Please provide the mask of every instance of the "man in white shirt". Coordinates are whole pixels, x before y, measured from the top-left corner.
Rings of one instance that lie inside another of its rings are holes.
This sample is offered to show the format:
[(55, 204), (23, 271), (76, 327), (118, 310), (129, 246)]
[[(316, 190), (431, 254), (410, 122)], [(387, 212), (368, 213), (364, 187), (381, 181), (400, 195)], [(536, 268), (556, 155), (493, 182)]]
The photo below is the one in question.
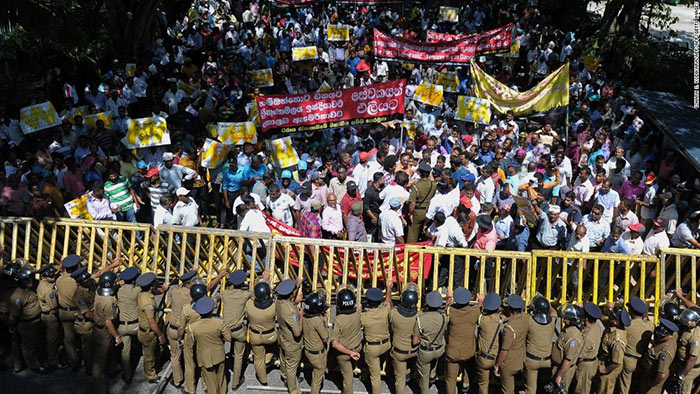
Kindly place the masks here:
[(435, 195), (431, 199), (426, 214), (426, 219), (432, 220), (437, 212), (443, 212), (446, 216), (451, 216), (455, 208), (459, 205), (460, 193), (459, 188), (452, 188), (448, 181), (440, 180), (437, 184), (437, 190)]
[[(442, 247), (466, 247), (467, 243), (462, 228), (454, 217), (446, 215), (444, 212), (440, 211), (435, 214), (433, 223), (428, 231), (435, 236), (435, 245)], [(464, 256), (456, 255), (454, 259), (453, 287), (459, 287), (463, 286), (464, 276), (465, 260)], [(450, 255), (443, 255), (440, 259), (440, 264), (438, 286), (446, 286), (448, 281), (449, 273)]]
[(339, 239), (343, 238), (344, 227), (342, 214), (339, 203), (337, 205), (337, 197), (334, 193), (329, 193), (326, 198), (326, 206), (323, 210), (321, 217), (321, 224), (322, 230), (326, 233), (324, 238)]
[(174, 224), (174, 218), (172, 212), (175, 202), (171, 194), (167, 194), (160, 197), (160, 202), (159, 206), (155, 208), (154, 215), (154, 227), (156, 228), (160, 225), (170, 225)]
[(268, 211), (272, 217), (290, 226), (293, 226), (293, 215), (291, 210), (294, 206), (295, 202), (287, 193), (281, 193), (279, 185), (272, 183), (269, 188), (269, 194), (266, 198), (266, 206)]
[(390, 209), (389, 201), (396, 196), (401, 202), (401, 209), (403, 209), (403, 204), (409, 199), (410, 193), (405, 188), (409, 181), (408, 175), (404, 171), (400, 171), (395, 174), (395, 184), (391, 184), (387, 186), (380, 192), (379, 196), (383, 201), (379, 211), (384, 212)]
[(355, 180), (357, 184), (358, 190), (363, 198), (368, 185), (370, 179), (368, 176), (369, 170), (368, 161), (370, 156), (368, 152), (360, 152), (359, 155), (359, 164), (355, 166), (352, 172), (352, 175)]
[(642, 236), (645, 231), (645, 227), (640, 223), (636, 223), (628, 226), (628, 230), (624, 232), (621, 236), (626, 243), (630, 250), (632, 254), (642, 254), (644, 245), (644, 241), (642, 238)]
[(173, 209), (174, 225), (191, 226), (197, 226), (200, 224), (200, 220), (198, 210), (198, 204), (189, 196), (190, 190), (181, 187), (176, 190), (176, 194), (178, 201)]
[(379, 217), (379, 221), (381, 228), (382, 241), (387, 244), (404, 244), (404, 237), (403, 222), (401, 219), (399, 211), (402, 205), (401, 200), (397, 197), (390, 198), (390, 209), (381, 213)]
[(160, 173), (160, 177), (166, 182), (176, 188), (181, 187), (183, 180), (191, 180), (198, 177), (197, 173), (193, 170), (187, 167), (182, 166), (178, 164), (174, 164), (174, 155), (170, 152), (166, 152), (162, 154), (163, 166), (159, 167)]
[(487, 202), (492, 203), (495, 192), (495, 185), (492, 177), (493, 169), (488, 166), (484, 166), (481, 170), (481, 174), (476, 183), (476, 187), (479, 193), (479, 201), (481, 205)]
[(670, 246), (670, 241), (666, 229), (667, 224), (665, 218), (658, 218), (653, 221), (653, 228), (644, 241), (642, 253), (648, 255), (659, 256), (661, 250)]
[(586, 167), (582, 167), (579, 172), (579, 176), (574, 183), (573, 191), (575, 196), (574, 205), (581, 206), (585, 205), (593, 194), (594, 188), (590, 179), (590, 170)]
[(612, 189), (612, 185), (610, 181), (606, 180), (601, 187), (598, 192), (596, 198), (596, 203), (601, 204), (604, 208), (601, 221), (602, 220), (607, 223), (611, 223), (612, 219), (617, 215), (617, 210), (620, 202), (620, 198), (618, 192)]
[(178, 104), (182, 99), (186, 97), (185, 93), (177, 87), (177, 80), (174, 78), (168, 78), (169, 90), (165, 93), (163, 97), (162, 102), (166, 104), (168, 108), (168, 114), (175, 114), (178, 110)]

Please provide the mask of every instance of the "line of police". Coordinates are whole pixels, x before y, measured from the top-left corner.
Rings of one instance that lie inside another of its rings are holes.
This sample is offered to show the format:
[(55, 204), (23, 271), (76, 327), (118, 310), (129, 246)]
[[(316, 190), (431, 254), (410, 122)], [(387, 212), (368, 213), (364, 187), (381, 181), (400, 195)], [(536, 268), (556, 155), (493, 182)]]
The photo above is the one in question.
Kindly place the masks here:
[[(50, 264), (39, 269), (40, 281), (34, 284), (35, 271), (20, 260), (4, 266), (0, 287), (0, 316), (11, 333), (15, 372), (27, 366), (39, 374), (48, 372), (39, 360), (41, 324), (45, 326), (46, 358), (50, 368), (63, 368), (58, 356), (60, 331), (62, 327), (64, 349), (71, 368), (79, 369), (81, 353), (86, 372), (93, 376), (95, 393), (106, 393), (104, 378), (112, 346), (121, 345), (122, 378), (129, 384), (133, 376), (131, 353), (132, 342), (136, 340), (141, 344), (145, 377), (151, 382), (157, 382), (156, 359), (158, 344), (169, 343), (174, 385), (187, 393), (195, 393), (197, 367), (209, 393), (227, 393), (225, 342), (231, 342), (233, 390), (243, 384), (242, 365), (248, 343), (251, 347), (257, 379), (267, 385), (267, 356), (278, 348), (281, 374), (290, 393), (299, 394), (298, 371), (303, 352), (312, 371), (311, 393), (320, 393), (330, 353), (335, 357), (343, 378), (343, 394), (353, 393), (353, 372), (363, 353), (368, 367), (372, 393), (381, 393), (381, 363), (390, 357), (396, 394), (404, 394), (410, 365), (416, 374), (421, 393), (427, 393), (439, 361), (444, 354), (444, 375), (448, 394), (456, 393), (459, 371), (464, 371), (461, 389), (466, 392), (473, 378), (470, 366), (475, 363), (479, 393), (488, 393), (491, 375), (498, 377), (501, 393), (515, 393), (515, 376), (524, 371), (526, 393), (536, 393), (539, 386), (547, 392), (591, 393), (597, 381), (597, 393), (622, 392), (662, 393), (665, 384), (684, 394), (700, 392), (700, 385), (693, 386), (694, 379), (700, 376), (700, 309), (694, 306), (683, 311), (669, 303), (657, 327), (647, 318), (648, 308), (642, 300), (634, 296), (627, 305), (630, 312), (619, 306), (610, 308), (605, 318), (600, 308), (592, 303), (565, 306), (560, 313), (564, 329), (556, 333), (557, 313), (543, 296), (533, 299), (530, 315), (525, 312), (525, 302), (518, 295), (510, 295), (502, 308), (500, 296), (492, 293), (471, 303), (472, 293), (463, 287), (447, 294), (446, 308), (439, 291), (426, 294), (426, 307), (419, 313), (417, 288), (409, 284), (394, 307), (391, 298), (392, 282), (387, 282), (385, 296), (379, 287), (366, 290), (366, 308), (356, 304), (357, 296), (352, 288), (342, 288), (337, 294), (336, 315), (332, 325), (323, 293), (313, 292), (302, 301), (301, 281), (284, 280), (277, 285), (274, 300), (266, 271), (250, 291), (244, 270), (232, 272), (220, 297), (224, 308), (221, 319), (215, 315), (216, 301), (206, 295), (227, 273), (225, 269), (208, 286), (192, 271), (180, 277), (180, 285), (170, 288), (171, 315), (165, 333), (158, 325), (154, 295), (169, 290), (167, 285), (154, 289), (155, 273), (140, 273), (136, 267), (126, 268), (118, 277), (111, 271), (119, 262), (91, 276), (80, 256), (72, 255), (62, 259), (62, 273)], [(80, 353), (76, 345), (76, 333), (80, 338)]]

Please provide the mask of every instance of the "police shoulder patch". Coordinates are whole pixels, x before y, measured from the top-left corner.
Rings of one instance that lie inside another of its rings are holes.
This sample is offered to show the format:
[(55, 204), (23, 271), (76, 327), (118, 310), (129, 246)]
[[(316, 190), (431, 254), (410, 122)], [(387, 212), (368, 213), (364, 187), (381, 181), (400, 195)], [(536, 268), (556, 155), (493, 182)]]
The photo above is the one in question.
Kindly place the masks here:
[(15, 301), (16, 306), (17, 305), (21, 305), (21, 299), (17, 298)]
[(299, 316), (297, 315), (293, 315), (293, 317), (292, 317), (294, 321), (299, 321)]
[(699, 341), (695, 341), (692, 343), (692, 347), (696, 347), (700, 346), (700, 342)]
[(569, 347), (573, 348), (576, 347), (576, 342), (575, 340), (571, 340), (569, 343)]
[(55, 296), (55, 294), (54, 293), (50, 293), (49, 296), (49, 298), (53, 299)]
[(614, 347), (614, 351), (619, 351), (621, 350), (620, 345), (615, 345)]
[(661, 353), (659, 357), (660, 361), (666, 361), (668, 358), (667, 354), (665, 353)]

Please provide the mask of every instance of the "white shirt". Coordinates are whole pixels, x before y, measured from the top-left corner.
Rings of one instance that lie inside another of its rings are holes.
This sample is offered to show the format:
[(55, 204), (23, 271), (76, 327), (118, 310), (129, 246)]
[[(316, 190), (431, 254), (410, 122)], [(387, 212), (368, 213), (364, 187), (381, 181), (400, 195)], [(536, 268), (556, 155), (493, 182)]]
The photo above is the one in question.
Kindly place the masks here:
[(162, 101), (167, 104), (168, 108), (168, 113), (171, 115), (177, 112), (178, 108), (178, 104), (182, 99), (186, 97), (186, 94), (182, 90), (178, 89), (174, 94), (170, 89), (165, 93)]
[(389, 203), (390, 199), (394, 197), (398, 197), (401, 201), (401, 207), (399, 210), (400, 212), (403, 208), (403, 204), (409, 199), (410, 192), (406, 191), (403, 187), (397, 184), (387, 186), (380, 192), (379, 197), (384, 200), (380, 208), (380, 212), (384, 212), (391, 209)]
[(323, 230), (330, 232), (335, 234), (344, 230), (343, 222), (342, 213), (340, 209), (340, 205), (336, 203), (335, 208), (334, 208), (329, 205), (324, 208), (321, 217), (321, 225)]
[(644, 245), (644, 242), (641, 236), (634, 239), (631, 238), (631, 231), (627, 229), (621, 236), (626, 243), (630, 250), (632, 254), (642, 254), (643, 249)]
[(380, 213), (379, 220), (381, 227), (382, 242), (389, 244), (394, 244), (397, 237), (403, 237), (404, 233), (403, 228), (403, 224), (398, 212), (390, 209), (390, 210)]
[[(447, 216), (444, 224), (436, 229), (436, 233), (437, 237), (435, 241), (435, 246), (450, 247), (465, 247), (467, 244), (464, 234), (461, 227), (453, 216)], [(431, 227), (435, 227), (434, 223)]]
[(428, 209), (426, 213), (426, 219), (433, 219), (435, 214), (441, 210), (446, 216), (451, 216), (453, 211), (459, 204), (460, 192), (458, 188), (455, 188), (446, 194), (437, 193), (431, 198)]
[(601, 220), (607, 223), (611, 222), (613, 217), (614, 209), (617, 208), (620, 202), (619, 194), (614, 190), (611, 189), (608, 193), (604, 194), (599, 191), (596, 198), (596, 203), (600, 204), (604, 207), (604, 211), (602, 215)]
[(187, 203), (180, 201), (178, 201), (173, 210), (174, 224), (178, 225), (189, 226), (195, 226), (199, 225), (198, 205), (193, 198), (189, 197), (189, 201)]
[[(265, 208), (260, 198), (257, 194), (253, 193), (250, 193), (249, 196), (253, 199), (255, 204), (260, 210), (264, 210)], [(236, 214), (236, 210), (239, 205), (243, 204), (243, 202), (241, 196), (238, 196), (234, 202), (232, 206), (233, 213)]]
[(495, 185), (491, 177), (486, 178), (480, 177), (477, 181), (476, 187), (479, 192), (480, 196), (479, 201), (481, 205), (487, 202), (492, 202), (494, 197), (495, 189)]
[[(586, 252), (590, 252), (590, 242), (586, 234), (581, 240), (578, 240), (575, 233), (571, 238), (567, 246), (567, 251)], [(570, 264), (573, 260), (569, 259)]]
[(364, 197), (364, 195), (368, 185), (368, 168), (367, 164), (363, 165), (364, 164), (359, 164), (352, 170), (352, 175), (356, 180), (357, 186), (361, 196)]
[(256, 232), (263, 233), (269, 233), (271, 232), (269, 228), (266, 223), (265, 219), (261, 211), (254, 209), (249, 209), (245, 215), (239, 226), (239, 230), (244, 231)]
[(654, 230), (650, 231), (645, 240), (643, 246), (642, 253), (646, 255), (652, 255), (657, 256), (660, 254), (660, 250), (666, 248), (670, 247), (670, 241), (665, 230), (657, 233)]
[(295, 202), (288, 194), (282, 193), (279, 198), (273, 201), (271, 199), (269, 195), (266, 199), (266, 205), (270, 210), (274, 218), (290, 226), (294, 225), (293, 224), (293, 216), (291, 210), (294, 206)]
[(171, 211), (159, 205), (155, 210), (154, 215), (154, 227), (156, 228), (160, 225), (171, 225), (174, 223), (174, 219), (173, 215)]

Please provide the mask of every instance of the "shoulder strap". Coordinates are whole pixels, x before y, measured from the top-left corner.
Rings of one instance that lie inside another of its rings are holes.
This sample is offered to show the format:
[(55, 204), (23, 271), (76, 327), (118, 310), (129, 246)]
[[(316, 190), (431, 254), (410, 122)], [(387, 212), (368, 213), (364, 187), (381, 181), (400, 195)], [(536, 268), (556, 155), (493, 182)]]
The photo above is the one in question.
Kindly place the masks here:
[(496, 339), (499, 336), (500, 332), (503, 322), (501, 318), (499, 318), (497, 329), (492, 339), (488, 349), (486, 353), (489, 354), (491, 350), (492, 349)]
[(430, 181), (430, 189), (429, 191), (420, 202), (415, 203), (415, 205), (419, 206), (423, 204), (429, 197), (433, 192), (433, 189), (435, 186), (434, 182)]
[(444, 314), (440, 313), (442, 320), (440, 329), (439, 329), (437, 334), (430, 343), (429, 346), (429, 347), (433, 347), (432, 346), (439, 337), (441, 334), (446, 322), (446, 318)]

